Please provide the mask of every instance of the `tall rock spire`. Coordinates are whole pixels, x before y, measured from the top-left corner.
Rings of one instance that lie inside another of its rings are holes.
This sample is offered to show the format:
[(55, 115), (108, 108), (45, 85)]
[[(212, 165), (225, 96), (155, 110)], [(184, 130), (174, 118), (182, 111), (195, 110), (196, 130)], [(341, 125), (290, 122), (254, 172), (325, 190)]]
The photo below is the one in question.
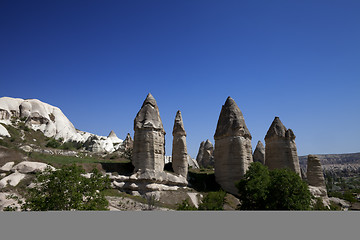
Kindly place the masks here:
[(295, 136), (292, 130), (285, 127), (280, 120), (279, 117), (275, 117), (265, 137), (265, 165), (270, 169), (283, 168), (287, 168), (296, 172), (301, 176), (299, 161), (295, 141)]
[(215, 164), (215, 174), (216, 180), (224, 190), (238, 196), (238, 191), (235, 186), (235, 182), (240, 180), (244, 175), (253, 159), (252, 158), (251, 135), (247, 127), (242, 113), (234, 100), (230, 97), (228, 97), (225, 103), (222, 107), (218, 122), (216, 131), (214, 136), (215, 142), (214, 158)]
[(173, 138), (172, 159), (172, 165), (174, 172), (185, 177), (187, 177), (188, 171), (188, 158), (186, 142), (186, 134), (183, 123), (182, 116), (180, 111), (177, 111), (174, 123), (173, 132)]
[(163, 171), (164, 167), (165, 149), (165, 133), (162, 122), (160, 116), (158, 107), (156, 101), (153, 96), (149, 93), (146, 98), (141, 108), (137, 114), (134, 120), (134, 132), (133, 155), (133, 161), (132, 161), (136, 171), (140, 169), (144, 170), (149, 169), (159, 171)]
[(253, 154), (253, 161), (255, 162), (259, 162), (263, 164), (264, 166), (265, 164), (265, 148), (261, 141), (258, 141), (258, 142)]

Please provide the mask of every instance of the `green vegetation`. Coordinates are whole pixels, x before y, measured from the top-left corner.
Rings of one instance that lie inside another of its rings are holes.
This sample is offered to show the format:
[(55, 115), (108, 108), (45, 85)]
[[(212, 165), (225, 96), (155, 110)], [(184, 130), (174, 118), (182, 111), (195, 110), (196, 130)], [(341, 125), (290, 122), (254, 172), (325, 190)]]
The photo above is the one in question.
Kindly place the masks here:
[(46, 147), (57, 148), (59, 148), (61, 145), (61, 143), (55, 139), (53, 138), (52, 138), (47, 142)]
[(57, 171), (53, 171), (49, 168), (42, 173), (39, 173), (34, 180), (36, 187), (29, 189), (27, 194), (25, 196), (25, 203), (22, 204), (22, 210), (41, 211), (49, 211), (53, 210), (57, 211), (64, 210), (108, 210), (108, 203), (102, 191), (110, 187), (110, 181), (108, 177), (103, 177), (98, 170), (94, 169), (90, 178), (87, 178), (81, 175), (86, 172), (81, 168), (72, 164), (72, 166), (67, 166)]
[(223, 207), (225, 200), (226, 192), (222, 190), (215, 192), (210, 192), (207, 194), (199, 205), (199, 210), (224, 210)]
[(177, 210), (182, 211), (190, 211), (199, 210), (194, 206), (190, 205), (189, 201), (187, 200), (189, 199), (186, 199), (182, 201), (183, 202), (177, 205)]
[(260, 163), (255, 162), (251, 164), (249, 169), (242, 180), (241, 180), (235, 184), (239, 190), (241, 204), (240, 209), (242, 210), (309, 210), (311, 197), (307, 184), (301, 179), (299, 175), (292, 171), (285, 169), (268, 170), (268, 168)]

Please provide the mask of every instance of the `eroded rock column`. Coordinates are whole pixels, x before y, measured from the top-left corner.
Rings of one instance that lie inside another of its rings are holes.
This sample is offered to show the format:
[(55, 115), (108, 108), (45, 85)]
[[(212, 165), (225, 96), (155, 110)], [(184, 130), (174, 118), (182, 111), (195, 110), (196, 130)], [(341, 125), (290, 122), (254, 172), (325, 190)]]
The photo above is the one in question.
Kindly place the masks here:
[(188, 172), (188, 158), (186, 140), (186, 134), (183, 123), (182, 118), (181, 112), (177, 111), (174, 123), (173, 132), (173, 136), (172, 157), (172, 165), (174, 172), (185, 177), (186, 179)]
[(144, 102), (134, 121), (134, 129), (133, 156), (133, 160), (132, 162), (135, 168), (134, 171), (141, 169), (143, 170), (148, 169), (158, 171), (163, 171), (164, 167), (165, 149), (165, 133), (162, 122), (160, 116), (158, 107), (156, 101), (153, 96), (149, 93)]
[(196, 159), (200, 167), (204, 167), (205, 168), (210, 166), (213, 167), (214, 165), (213, 149), (214, 150), (212, 143), (211, 143), (208, 138), (206, 141), (201, 142), (199, 149), (198, 154)]
[(321, 187), (326, 189), (326, 186), (322, 168), (319, 158), (315, 155), (308, 155), (307, 164), (307, 180), (309, 185), (317, 187)]
[(258, 142), (253, 154), (253, 161), (255, 162), (259, 162), (263, 164), (264, 166), (265, 164), (265, 148), (261, 141), (258, 141)]
[(270, 170), (280, 168), (287, 168), (296, 172), (301, 177), (300, 167), (299, 162), (295, 140), (295, 136), (292, 130), (285, 127), (280, 120), (279, 117), (275, 117), (265, 137), (265, 164)]
[(222, 107), (214, 137), (215, 141), (214, 157), (215, 165), (215, 174), (216, 180), (224, 190), (235, 195), (238, 195), (238, 191), (235, 186), (235, 182), (239, 181), (244, 175), (253, 159), (252, 158), (251, 135), (247, 127), (242, 113), (234, 100), (230, 97), (228, 97), (225, 103)]

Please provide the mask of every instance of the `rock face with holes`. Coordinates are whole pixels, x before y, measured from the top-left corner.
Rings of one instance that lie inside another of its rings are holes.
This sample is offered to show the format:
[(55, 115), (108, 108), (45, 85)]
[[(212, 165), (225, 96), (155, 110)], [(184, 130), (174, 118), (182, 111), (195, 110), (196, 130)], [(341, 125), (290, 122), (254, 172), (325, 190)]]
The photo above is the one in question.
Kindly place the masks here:
[(164, 167), (165, 157), (165, 133), (162, 122), (160, 116), (158, 107), (156, 101), (153, 96), (149, 93), (146, 98), (140, 110), (137, 114), (134, 120), (134, 129), (133, 158), (132, 162), (134, 166), (136, 171), (140, 169), (144, 170), (147, 169), (159, 171), (163, 171)]
[(172, 166), (175, 173), (184, 176), (186, 179), (188, 172), (188, 158), (186, 140), (186, 134), (183, 123), (182, 116), (180, 111), (177, 111), (174, 123), (173, 132), (173, 137), (172, 158)]
[(295, 136), (292, 130), (285, 127), (280, 120), (279, 117), (275, 117), (265, 137), (265, 164), (270, 170), (280, 168), (287, 168), (296, 172), (301, 178), (301, 174), (295, 141)]
[(234, 100), (230, 97), (228, 97), (225, 103), (222, 107), (218, 122), (216, 131), (214, 136), (215, 142), (214, 158), (215, 160), (215, 177), (218, 184), (226, 191), (235, 195), (238, 195), (238, 191), (235, 186), (235, 182), (240, 180), (244, 175), (253, 159), (252, 158), (251, 135), (247, 127), (242, 113)]
[(263, 164), (264, 166), (265, 164), (265, 148), (261, 141), (258, 141), (258, 142), (253, 154), (253, 161), (255, 162), (259, 162)]
[(200, 167), (202, 167), (206, 168), (210, 166), (213, 167), (214, 165), (214, 160), (213, 153), (214, 149), (212, 143), (211, 143), (208, 138), (206, 141), (201, 142), (199, 149), (198, 154), (196, 159)]

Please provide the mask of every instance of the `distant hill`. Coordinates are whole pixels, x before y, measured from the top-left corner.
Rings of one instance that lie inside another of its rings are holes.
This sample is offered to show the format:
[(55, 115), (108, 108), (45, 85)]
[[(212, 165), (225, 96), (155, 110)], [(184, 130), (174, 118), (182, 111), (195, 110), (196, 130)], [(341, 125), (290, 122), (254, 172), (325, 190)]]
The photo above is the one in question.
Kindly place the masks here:
[[(360, 168), (360, 152), (356, 153), (338, 154), (315, 154), (320, 160), (324, 170), (334, 170), (338, 169), (340, 170), (347, 169), (352, 170), (350, 169), (356, 170)], [(307, 156), (299, 156), (299, 161), (301, 168), (305, 169), (306, 171), (307, 160)]]

